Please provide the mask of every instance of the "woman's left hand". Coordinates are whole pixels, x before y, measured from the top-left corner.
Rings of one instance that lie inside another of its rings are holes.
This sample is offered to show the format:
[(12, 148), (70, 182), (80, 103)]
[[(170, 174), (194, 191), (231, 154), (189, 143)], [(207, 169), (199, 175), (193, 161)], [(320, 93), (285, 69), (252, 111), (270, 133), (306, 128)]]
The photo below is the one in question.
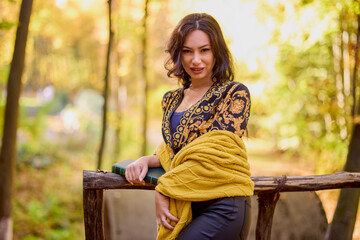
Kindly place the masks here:
[(169, 210), (169, 198), (163, 195), (156, 191), (155, 192), (155, 197), (156, 213), (157, 223), (158, 225), (162, 225), (166, 228), (172, 230), (175, 228), (171, 225), (169, 223), (167, 220), (168, 219), (172, 221), (177, 222), (179, 221), (179, 219), (172, 215)]

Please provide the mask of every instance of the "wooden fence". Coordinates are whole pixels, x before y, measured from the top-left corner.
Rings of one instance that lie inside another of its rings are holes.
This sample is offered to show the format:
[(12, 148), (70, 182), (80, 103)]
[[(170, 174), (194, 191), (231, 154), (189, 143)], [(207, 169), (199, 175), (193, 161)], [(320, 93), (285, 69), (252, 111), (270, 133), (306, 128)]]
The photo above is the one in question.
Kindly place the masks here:
[[(330, 189), (347, 188), (360, 188), (360, 173), (339, 172), (334, 174), (310, 176), (280, 176), (282, 177), (267, 176), (251, 177), (255, 184), (255, 193), (258, 197), (258, 202), (259, 206), (257, 223), (256, 228), (256, 240), (271, 240), (271, 230), (274, 211), (281, 192), (308, 191), (314, 191)], [(85, 234), (87, 240), (101, 240), (105, 239), (104, 234), (103, 207), (103, 191), (107, 189), (143, 189), (154, 190), (155, 186), (151, 184), (141, 185), (140, 184), (134, 185), (129, 184), (122, 176), (112, 173), (89, 171), (83, 171), (83, 202), (84, 214)]]

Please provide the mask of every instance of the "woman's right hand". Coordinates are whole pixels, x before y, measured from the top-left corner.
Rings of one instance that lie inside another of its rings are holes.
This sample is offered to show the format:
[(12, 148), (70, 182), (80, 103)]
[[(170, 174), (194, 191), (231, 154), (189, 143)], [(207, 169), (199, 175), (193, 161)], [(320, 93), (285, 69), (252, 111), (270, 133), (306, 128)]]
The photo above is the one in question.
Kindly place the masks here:
[(125, 176), (126, 180), (130, 183), (133, 184), (138, 183), (145, 184), (144, 178), (148, 170), (148, 162), (146, 158), (148, 156), (145, 156), (140, 158), (126, 167)]
[(151, 155), (153, 156), (144, 156), (140, 158), (133, 163), (127, 166), (126, 169), (125, 173), (125, 177), (128, 182), (132, 184), (136, 184), (138, 183), (145, 184), (145, 183), (144, 179), (148, 171), (149, 166), (150, 167), (157, 167), (161, 166), (160, 162), (157, 156), (155, 155)]

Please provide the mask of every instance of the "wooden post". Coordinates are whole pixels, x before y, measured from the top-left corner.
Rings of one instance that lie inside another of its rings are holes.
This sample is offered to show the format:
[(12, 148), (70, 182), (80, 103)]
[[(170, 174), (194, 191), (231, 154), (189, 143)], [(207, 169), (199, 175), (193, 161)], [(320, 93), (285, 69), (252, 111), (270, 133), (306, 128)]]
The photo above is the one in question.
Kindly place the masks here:
[(271, 193), (259, 193), (258, 196), (258, 218), (256, 228), (256, 240), (270, 240), (271, 238), (271, 231), (274, 211), (275, 211), (276, 204), (278, 200), (280, 195), (279, 192), (273, 192)]
[(105, 240), (104, 234), (103, 215), (103, 190), (95, 190), (87, 189), (83, 191), (83, 205), (84, 215), (85, 235), (86, 239), (97, 240)]

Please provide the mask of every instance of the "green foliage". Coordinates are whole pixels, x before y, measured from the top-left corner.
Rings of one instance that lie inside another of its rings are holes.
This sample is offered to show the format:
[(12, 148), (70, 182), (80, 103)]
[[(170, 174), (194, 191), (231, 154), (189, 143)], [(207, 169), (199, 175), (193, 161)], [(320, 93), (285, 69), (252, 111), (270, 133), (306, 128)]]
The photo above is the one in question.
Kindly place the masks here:
[[(24, 199), (15, 198), (14, 203), (14, 219), (18, 222), (14, 225), (14, 229), (17, 234), (15, 235), (23, 235), (25, 238), (20, 239), (78, 239), (82, 234), (82, 220), (79, 216), (82, 214), (81, 207), (81, 200), (77, 199), (76, 194), (71, 197), (66, 193), (62, 193), (58, 191), (54, 192), (52, 189), (47, 189), (45, 195), (37, 193), (37, 196), (32, 196), (30, 202), (24, 202)], [(27, 174), (26, 172), (22, 172), (23, 174)]]
[[(48, 126), (40, 132), (46, 132), (46, 134), (26, 134), (26, 128), (21, 129), (21, 135), (19, 142), (17, 169), (17, 180), (15, 184), (14, 215), (14, 225), (15, 239), (84, 239), (82, 212), (82, 199), (78, 193), (82, 191), (81, 178), (81, 173), (83, 169), (93, 169), (95, 165), (94, 156), (95, 142), (98, 136), (93, 136), (91, 131), (86, 131), (87, 128), (80, 128), (76, 134), (68, 133), (63, 129), (57, 133), (55, 130), (63, 125), (59, 125), (54, 129)], [(42, 116), (41, 121), (46, 122), (53, 117), (47, 114)], [(82, 120), (84, 124), (89, 126), (92, 119), (83, 117)], [(92, 122), (92, 128), (99, 129), (98, 125)], [(60, 116), (54, 116), (58, 119)], [(51, 133), (50, 137), (46, 135)]]
[[(67, 95), (59, 92), (52, 101), (44, 102), (36, 98), (23, 98), (21, 102), (21, 119), (19, 128), (18, 159), (16, 166), (17, 174), (17, 179), (15, 183), (14, 214), (14, 239), (84, 239), (82, 212), (82, 200), (78, 193), (82, 191), (81, 180), (81, 173), (83, 169), (93, 169), (95, 165), (94, 158), (94, 152), (98, 138), (99, 123), (89, 113), (69, 106)], [(69, 116), (77, 119), (83, 123), (78, 129), (67, 129), (64, 120)]]
[[(329, 36), (322, 41), (315, 44), (309, 48), (301, 51), (289, 45), (283, 45), (280, 50), (278, 68), (284, 78), (274, 88), (270, 105), (275, 107), (276, 113), (281, 115), (275, 126), (277, 139), (281, 148), (303, 156), (311, 157), (310, 161), (316, 161), (316, 165), (319, 172), (341, 170), (346, 157), (348, 139), (339, 133), (343, 130), (349, 132), (351, 127), (348, 112), (338, 105), (335, 73), (333, 70), (333, 62), (331, 51), (331, 39)], [(340, 118), (345, 120), (340, 122)]]
[[(275, 21), (277, 25), (274, 29), (269, 44), (278, 48), (278, 57), (275, 72), (271, 75), (264, 73), (245, 74), (245, 78), (250, 79), (254, 76), (259, 79), (266, 79), (269, 84), (265, 84), (263, 94), (257, 99), (253, 99), (252, 116), (249, 127), (250, 133), (255, 132), (256, 136), (262, 138), (270, 138), (276, 148), (286, 154), (304, 160), (315, 168), (316, 173), (327, 173), (337, 171), (341, 171), (345, 163), (352, 123), (351, 115), (352, 95), (344, 89), (345, 82), (351, 77), (344, 79), (344, 70), (348, 71), (351, 76), (353, 69), (353, 48), (355, 44), (357, 14), (359, 2), (355, 1), (336, 1), (325, 0), (321, 1), (285, 1), (272, 4), (261, 0), (258, 10), (259, 20), (265, 23), (270, 20)], [(352, 36), (347, 41), (346, 36)], [(347, 58), (348, 63), (342, 61)]]
[(101, 63), (98, 56), (101, 52), (104, 46), (98, 41), (102, 40), (89, 36), (94, 36), (99, 27), (96, 21), (96, 16), (100, 17), (101, 11), (96, 12), (84, 11), (81, 7), (81, 3), (66, 3), (66, 15), (63, 6), (57, 6), (55, 1), (47, 1), (39, 0), (34, 3), (31, 28), (29, 33), (27, 65), (32, 67), (26, 68), (26, 73), (24, 76), (25, 87), (35, 89), (46, 86), (49, 83), (55, 84), (58, 89), (67, 90), (76, 90), (82, 87), (100, 88), (102, 85), (100, 79), (102, 78)]
[(5, 19), (2, 19), (0, 22), (0, 30), (8, 30), (15, 26), (15, 23), (9, 21)]
[[(0, 85), (5, 85), (5, 84), (7, 81), (7, 77), (10, 69), (10, 65), (4, 65), (6, 66), (1, 66), (0, 69)], [(2, 96), (2, 93), (1, 94)]]

